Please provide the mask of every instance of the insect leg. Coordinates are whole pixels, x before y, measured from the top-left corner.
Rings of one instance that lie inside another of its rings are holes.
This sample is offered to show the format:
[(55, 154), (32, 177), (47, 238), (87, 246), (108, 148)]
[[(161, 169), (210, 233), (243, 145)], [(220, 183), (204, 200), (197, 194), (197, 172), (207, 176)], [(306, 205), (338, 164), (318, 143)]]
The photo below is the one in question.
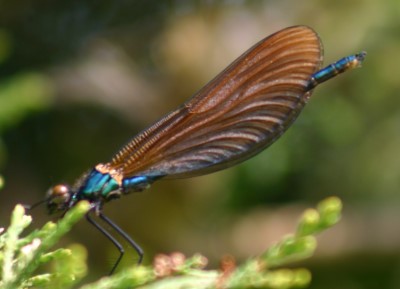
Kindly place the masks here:
[(89, 216), (90, 211), (87, 215), (86, 213), (86, 218), (88, 221), (90, 223), (95, 227), (113, 243), (115, 247), (119, 250), (120, 254), (117, 260), (113, 266), (109, 274), (110, 275), (112, 275), (115, 270), (120, 262), (125, 252), (122, 246), (111, 234), (95, 221)]
[(142, 262), (144, 253), (140, 246), (125, 232), (119, 227), (111, 220), (101, 212), (100, 211), (99, 216), (100, 218), (109, 225), (119, 234), (124, 238), (137, 253), (139, 257), (138, 264), (141, 264)]

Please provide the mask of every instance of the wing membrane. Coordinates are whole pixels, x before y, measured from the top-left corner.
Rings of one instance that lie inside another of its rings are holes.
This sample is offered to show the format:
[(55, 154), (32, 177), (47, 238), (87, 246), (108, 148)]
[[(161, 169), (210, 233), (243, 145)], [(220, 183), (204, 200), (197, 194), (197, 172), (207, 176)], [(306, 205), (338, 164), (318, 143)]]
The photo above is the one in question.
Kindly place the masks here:
[(264, 149), (277, 139), (297, 117), (311, 93), (306, 88), (311, 75), (320, 68), (322, 60), (322, 48), (318, 36), (312, 29), (302, 26), (297, 26), (284, 29), (260, 41), (241, 56), (184, 104), (138, 135), (121, 150), (107, 166), (122, 172), (125, 177), (139, 175), (175, 177), (184, 177), (205, 174), (225, 168), (249, 158)]

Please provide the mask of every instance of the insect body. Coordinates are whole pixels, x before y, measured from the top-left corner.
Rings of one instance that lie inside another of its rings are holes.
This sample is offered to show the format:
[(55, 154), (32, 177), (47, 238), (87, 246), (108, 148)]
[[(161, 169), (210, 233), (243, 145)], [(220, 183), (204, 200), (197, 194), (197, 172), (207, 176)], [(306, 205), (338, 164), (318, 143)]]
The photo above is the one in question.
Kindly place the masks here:
[[(150, 186), (154, 181), (164, 178), (177, 178), (197, 176), (217, 171), (239, 163), (253, 156), (263, 150), (276, 140), (293, 122), (309, 99), (313, 88), (338, 74), (360, 65), (365, 56), (364, 52), (347, 57), (320, 70), (322, 62), (322, 45), (318, 36), (312, 29), (304, 26), (296, 26), (284, 29), (260, 41), (242, 55), (185, 103), (139, 134), (117, 153), (110, 162), (98, 165), (85, 175), (72, 187), (63, 184), (50, 188), (46, 201), (50, 213), (68, 210), (81, 200), (88, 200), (92, 205), (92, 211), (125, 238), (137, 251), (141, 261), (143, 253), (139, 246), (115, 224), (102, 213), (103, 204), (130, 192), (141, 191)], [(118, 247), (121, 253), (111, 272), (116, 268), (123, 254), (123, 247), (88, 214), (87, 218), (94, 225)]]

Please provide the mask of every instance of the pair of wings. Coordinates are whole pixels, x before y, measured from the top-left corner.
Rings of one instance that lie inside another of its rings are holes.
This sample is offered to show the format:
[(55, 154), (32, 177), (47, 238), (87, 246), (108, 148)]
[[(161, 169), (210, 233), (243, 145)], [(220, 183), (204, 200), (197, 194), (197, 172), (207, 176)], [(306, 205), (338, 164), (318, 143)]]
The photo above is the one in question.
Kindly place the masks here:
[(296, 118), (312, 93), (307, 88), (311, 76), (320, 68), (322, 61), (322, 46), (318, 35), (310, 28), (303, 26), (297, 26), (284, 29), (260, 41), (241, 56), (185, 103), (139, 134), (117, 153), (107, 166), (120, 172), (124, 177), (139, 176), (164, 176), (170, 178), (186, 177), (200, 175), (223, 169), (245, 160), (260, 152), (276, 140), (290, 125)]

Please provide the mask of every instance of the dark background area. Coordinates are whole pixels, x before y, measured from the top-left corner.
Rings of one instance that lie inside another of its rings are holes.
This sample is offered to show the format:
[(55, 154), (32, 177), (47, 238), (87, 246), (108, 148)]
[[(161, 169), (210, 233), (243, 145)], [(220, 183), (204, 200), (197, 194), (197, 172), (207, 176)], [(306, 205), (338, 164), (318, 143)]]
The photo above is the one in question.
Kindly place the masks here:
[[(63, 2), (43, 1), (0, 1), (0, 173), (5, 180), (5, 186), (0, 192), (0, 226), (7, 226), (9, 215), (16, 203), (33, 203), (42, 199), (49, 186), (62, 182), (72, 183), (84, 172), (100, 162), (107, 162), (118, 149), (137, 133), (183, 102), (249, 47), (262, 38), (287, 26), (302, 24), (310, 26), (318, 32), (324, 44), (325, 64), (365, 49), (368, 53), (364, 66), (317, 87), (310, 102), (292, 128), (268, 150), (236, 167), (207, 176), (190, 179), (158, 182), (143, 193), (130, 195), (105, 207), (105, 213), (130, 234), (146, 250), (145, 263), (151, 262), (153, 254), (180, 251), (188, 255), (199, 252), (210, 258), (210, 268), (216, 267), (223, 254), (233, 254), (239, 261), (259, 253), (282, 236), (294, 230), (298, 214), (304, 209), (331, 195), (339, 196), (344, 202), (344, 218), (338, 226), (320, 236), (316, 256), (300, 264), (311, 269), (313, 274), (312, 288), (400, 288), (400, 197), (400, 108), (399, 88), (400, 46), (400, 3), (396, 1), (190, 1), (84, 1)], [(81, 222), (64, 240), (65, 245), (76, 242), (86, 245), (89, 253), (90, 279), (105, 275), (117, 257), (116, 249), (86, 222)], [(32, 212), (35, 222), (32, 227), (38, 227), (50, 218), (42, 207)], [(134, 264), (135, 255), (130, 251), (123, 265)]]

